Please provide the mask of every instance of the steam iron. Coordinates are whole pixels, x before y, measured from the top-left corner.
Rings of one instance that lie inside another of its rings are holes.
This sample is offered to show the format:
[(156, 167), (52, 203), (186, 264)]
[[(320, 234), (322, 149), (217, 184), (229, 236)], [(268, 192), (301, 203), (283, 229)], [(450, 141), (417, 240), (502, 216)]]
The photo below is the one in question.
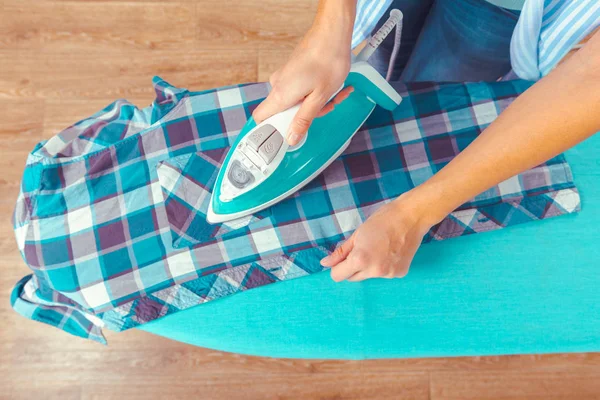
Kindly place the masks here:
[[(400, 104), (402, 98), (393, 88), (365, 59), (373, 52), (372, 39), (364, 50), (355, 58), (342, 88), (352, 86), (354, 91), (330, 112), (314, 120), (305, 137), (299, 144), (290, 147), (285, 138), (288, 128), (300, 106), (296, 105), (257, 124), (252, 117), (248, 120), (228, 152), (216, 180), (207, 214), (208, 223), (222, 223), (253, 214), (279, 202), (297, 191), (317, 176), (345, 150), (353, 137), (373, 111), (377, 104), (390, 112)], [(390, 20), (382, 27), (391, 31)]]

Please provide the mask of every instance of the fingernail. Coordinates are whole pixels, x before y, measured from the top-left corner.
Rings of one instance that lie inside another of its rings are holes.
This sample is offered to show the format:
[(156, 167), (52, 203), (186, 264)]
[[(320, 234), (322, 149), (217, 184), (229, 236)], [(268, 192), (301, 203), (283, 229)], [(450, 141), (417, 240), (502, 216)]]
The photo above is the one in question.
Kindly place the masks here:
[(287, 140), (289, 145), (292, 146), (296, 145), (300, 140), (301, 136), (300, 134), (291, 131), (288, 133)]
[(324, 258), (320, 260), (320, 264), (323, 266), (327, 266), (327, 265), (331, 258), (330, 256), (328, 256), (324, 257)]

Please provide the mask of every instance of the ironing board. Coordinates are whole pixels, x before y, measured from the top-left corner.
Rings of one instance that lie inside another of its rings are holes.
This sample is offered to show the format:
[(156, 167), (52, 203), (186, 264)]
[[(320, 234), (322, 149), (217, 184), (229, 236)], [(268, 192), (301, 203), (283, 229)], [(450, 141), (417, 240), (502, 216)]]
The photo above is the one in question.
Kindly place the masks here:
[(238, 353), (277, 357), (354, 359), (488, 355), (600, 351), (600, 186), (600, 134), (566, 153), (582, 196), (583, 211), (579, 214), (560, 217), (424, 245), (419, 249), (407, 278), (394, 280), (371, 280), (360, 283), (334, 283), (326, 272), (249, 291), (195, 307), (142, 326), (142, 330), (194, 345)]

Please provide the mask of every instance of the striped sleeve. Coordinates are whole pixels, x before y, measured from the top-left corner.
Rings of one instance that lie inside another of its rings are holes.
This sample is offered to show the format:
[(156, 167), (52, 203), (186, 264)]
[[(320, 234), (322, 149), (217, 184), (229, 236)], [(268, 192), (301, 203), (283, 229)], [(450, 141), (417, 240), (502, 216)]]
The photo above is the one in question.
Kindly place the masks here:
[(514, 72), (522, 79), (537, 80), (546, 75), (554, 68), (567, 53), (583, 40), (600, 25), (600, 0), (527, 0), (515, 29), (511, 42), (511, 61)]
[(385, 12), (392, 4), (392, 0), (357, 0), (357, 9), (355, 22), (353, 31), (351, 48), (355, 48), (363, 41), (368, 38), (371, 32), (375, 27), (377, 23), (383, 16)]

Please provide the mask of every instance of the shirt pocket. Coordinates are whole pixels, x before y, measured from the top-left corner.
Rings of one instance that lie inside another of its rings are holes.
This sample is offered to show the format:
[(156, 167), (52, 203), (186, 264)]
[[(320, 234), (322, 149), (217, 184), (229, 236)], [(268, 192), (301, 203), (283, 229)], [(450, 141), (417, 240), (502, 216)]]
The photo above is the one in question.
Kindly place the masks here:
[(174, 248), (190, 247), (225, 235), (229, 233), (243, 229), (248, 229), (251, 224), (271, 216), (270, 208), (245, 217), (223, 223), (213, 224), (208, 223), (206, 218), (214, 185), (221, 165), (212, 158), (199, 152), (184, 155), (164, 160), (157, 165), (157, 173), (163, 196), (165, 208), (171, 231), (173, 240), (172, 244)]

